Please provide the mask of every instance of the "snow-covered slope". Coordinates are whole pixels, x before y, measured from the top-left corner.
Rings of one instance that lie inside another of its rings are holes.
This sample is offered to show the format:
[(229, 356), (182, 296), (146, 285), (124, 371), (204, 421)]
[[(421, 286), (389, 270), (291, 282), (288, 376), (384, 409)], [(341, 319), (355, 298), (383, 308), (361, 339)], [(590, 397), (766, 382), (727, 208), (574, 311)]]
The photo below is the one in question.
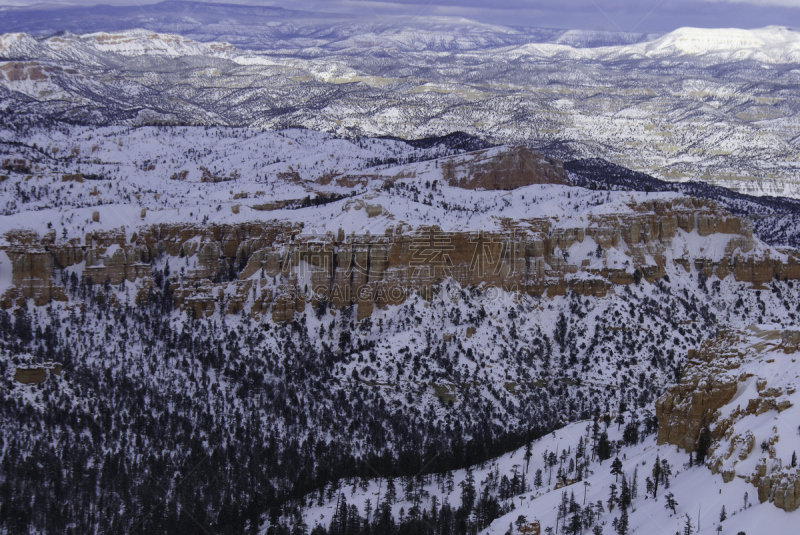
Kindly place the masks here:
[[(591, 453), (593, 421), (575, 422), (531, 443), (531, 463), (527, 463), (525, 447), (475, 467), (470, 471), (478, 495), (498, 496), (502, 479), (508, 483), (516, 477), (525, 481), (526, 491), (500, 501), (507, 507), (514, 507), (479, 533), (500, 535), (522, 533), (519, 528), (526, 525), (539, 526), (542, 533), (559, 525), (559, 532), (578, 515), (583, 533), (616, 534), (615, 524), (621, 516), (620, 504), (609, 505), (612, 483), (617, 487), (615, 495), (619, 496), (621, 476), (615, 476), (611, 466), (614, 458), (620, 458), (622, 472), (632, 487), (635, 476), (637, 493), (628, 509), (628, 533), (684, 533), (688, 515), (693, 534), (716, 533), (721, 525), (723, 533), (762, 533), (763, 525), (769, 525), (772, 532), (787, 535), (794, 532), (798, 517), (797, 513), (788, 514), (769, 503), (760, 503), (753, 486), (738, 478), (726, 483), (703, 466), (690, 466), (688, 453), (670, 445), (657, 445), (654, 435), (645, 436), (638, 445), (623, 445), (622, 432), (615, 423), (607, 428), (610, 441), (620, 441), (621, 446), (615, 456), (601, 463)], [(468, 477), (466, 470), (458, 470), (443, 476), (425, 477), (412, 484), (411, 499), (404, 496), (407, 479), (398, 477), (393, 481), (398, 497), (390, 509), (399, 518), (401, 508), (408, 514), (415, 505), (428, 513), (435, 497), (437, 504), (449, 503), (455, 511), (461, 503), (463, 486)], [(319, 500), (317, 495), (309, 496), (304, 521), (307, 526), (322, 525), (327, 527), (336, 516), (336, 505), (345, 499), (348, 505), (355, 505), (360, 515), (365, 516), (368, 501), (371, 512), (387, 498), (387, 478), (375, 479), (351, 485), (345, 480), (332, 500)], [(554, 452), (560, 459), (562, 450), (566, 452), (565, 472), (570, 480), (575, 478), (575, 470), (569, 471), (581, 438), (589, 447), (587, 471), (581, 480), (566, 485), (560, 484), (555, 476), (561, 463), (555, 463), (552, 478), (542, 456)], [(646, 492), (646, 478), (653, 479), (652, 472), (656, 460), (668, 463), (671, 472), (668, 488), (662, 482), (656, 498)], [(579, 508), (568, 513), (565, 520), (557, 513), (566, 491), (568, 503), (573, 497)], [(542, 470), (544, 484), (537, 488), (534, 483), (537, 470)], [(668, 507), (667, 494), (671, 494), (676, 505), (674, 511)], [(798, 448), (798, 440), (792, 440), (787, 447)], [(724, 506), (727, 519), (719, 521)], [(625, 414), (625, 422), (631, 422), (632, 414)], [(426, 522), (437, 524), (426, 514)], [(425, 497), (420, 500), (415, 497), (420, 494)]]
[[(625, 512), (628, 533), (685, 533), (687, 522), (693, 533), (761, 533), (765, 524), (776, 534), (793, 534), (800, 512), (794, 510), (800, 502), (796, 463), (800, 442), (796, 414), (800, 400), (796, 390), (800, 369), (796, 356), (800, 350), (800, 331), (784, 331), (771, 325), (752, 326), (740, 331), (725, 331), (718, 339), (703, 343), (705, 355), (687, 365), (688, 373), (702, 375), (704, 383), (686, 391), (688, 409), (697, 419), (705, 408), (700, 392), (717, 390), (731, 377), (734, 382), (733, 395), (720, 406), (710, 408), (713, 418), (708, 421), (714, 437), (703, 464), (685, 449), (664, 441), (664, 437), (676, 437), (682, 415), (660, 412), (661, 420), (652, 420), (656, 410), (651, 404), (640, 411), (607, 414), (599, 416), (599, 425), (592, 420), (576, 422), (532, 441), (529, 445), (470, 468), (432, 476), (387, 479), (390, 473), (361, 481), (345, 481), (328, 493), (307, 495), (304, 524), (328, 526), (341, 521), (341, 503), (353, 507), (363, 519), (373, 515), (376, 520), (387, 505), (396, 517), (416, 518), (436, 529), (443, 503), (455, 510), (463, 506), (470, 478), (479, 501), (475, 515), (481, 518), (480, 506), (503, 513), (481, 532), (487, 534), (525, 533), (526, 526), (548, 533), (556, 528), (569, 533), (573, 525), (585, 532), (616, 535), (624, 504), (620, 502), (626, 484), (632, 496)], [(610, 458), (601, 460), (600, 433), (606, 432), (612, 445)], [(667, 475), (654, 490), (656, 464)], [(560, 506), (566, 499), (566, 515), (561, 515)], [(697, 443), (689, 443), (693, 453)]]
[[(800, 254), (760, 241), (748, 219), (734, 217), (708, 199), (687, 199), (680, 191), (605, 189), (599, 179), (576, 186), (578, 171), (523, 147), (474, 148), (466, 135), (408, 143), (390, 139), (346, 139), (298, 128), (278, 132), (216, 127), (56, 127), (2, 131), (0, 243), (0, 412), (3, 500), (2, 528), (10, 532), (179, 531), (187, 510), (208, 532), (286, 532), (290, 525), (330, 526), (332, 506), (346, 487), (351, 527), (367, 515), (366, 499), (385, 487), (373, 475), (396, 476), (399, 502), (388, 504), (375, 520), (410, 529), (445, 494), (457, 533), (505, 530), (520, 508), (544, 522), (557, 491), (521, 489), (518, 448), (539, 437), (535, 447), (574, 451), (592, 415), (636, 412), (646, 436), (619, 451), (628, 476), (639, 458), (639, 498), (628, 514), (641, 530), (663, 505), (643, 499), (644, 476), (657, 452), (673, 466), (674, 486), (711, 489), (731, 467), (714, 477), (706, 468), (683, 469), (673, 448), (654, 449), (654, 401), (679, 378), (689, 352), (725, 329), (745, 330), (753, 322), (790, 330), (800, 314)], [(468, 468), (488, 482), (475, 492), (478, 509), (461, 506), (458, 482)], [(193, 489), (158, 515), (147, 514), (187, 477)], [(602, 495), (607, 462), (589, 464), (592, 500)], [(563, 456), (567, 480), (576, 477), (570, 454)], [(618, 507), (598, 517), (608, 532)], [(531, 485), (539, 458), (533, 458), (524, 480)], [(739, 499), (721, 494), (732, 515)], [(737, 478), (727, 486), (738, 493), (744, 483)], [(38, 502), (59, 504), (59, 508), (38, 509)], [(749, 420), (733, 423), (744, 434)]]
[(768, 27), (755, 30), (725, 29), (681, 28), (651, 42), (631, 48), (643, 49), (648, 57), (672, 57), (689, 55), (720, 62), (729, 61), (733, 62), (747, 60), (768, 63), (781, 63), (794, 64), (800, 62), (800, 32), (784, 27)]

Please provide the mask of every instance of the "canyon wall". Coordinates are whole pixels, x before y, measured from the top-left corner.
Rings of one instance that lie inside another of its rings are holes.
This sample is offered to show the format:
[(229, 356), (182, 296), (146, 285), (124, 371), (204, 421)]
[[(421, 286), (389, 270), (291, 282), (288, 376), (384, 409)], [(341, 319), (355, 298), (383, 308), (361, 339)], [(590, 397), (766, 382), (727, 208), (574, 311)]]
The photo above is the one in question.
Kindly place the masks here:
[[(658, 199), (630, 207), (623, 213), (589, 217), (581, 226), (563, 226), (554, 218), (505, 221), (501, 230), (489, 232), (443, 232), (435, 227), (390, 227), (381, 235), (347, 235), (342, 231), (319, 234), (300, 223), (259, 222), (230, 225), (166, 224), (88, 233), (82, 238), (58, 240), (53, 230), (42, 236), (28, 230), (8, 231), (3, 249), (11, 263), (13, 283), (0, 300), (6, 309), (31, 298), (37, 306), (68, 298), (65, 289), (68, 272), (97, 284), (135, 282), (143, 299), (153, 282), (153, 267), (169, 260), (174, 268), (169, 277), (176, 306), (202, 316), (217, 310), (236, 314), (244, 308), (254, 317), (285, 321), (306, 307), (324, 300), (334, 307), (356, 305), (359, 320), (369, 316), (374, 308), (403, 302), (410, 293), (435, 291), (439, 283), (451, 277), (464, 288), (496, 288), (538, 296), (562, 295), (569, 291), (603, 298), (617, 286), (660, 279), (670, 264), (721, 278), (730, 276), (758, 287), (776, 277), (800, 280), (800, 254), (757, 247), (749, 222), (722, 212), (711, 202), (682, 198), (669, 200)], [(673, 241), (679, 231), (702, 237), (714, 236), (725, 252), (715, 258), (674, 250)], [(612, 252), (624, 254), (622, 264), (609, 261)]]
[(781, 436), (792, 436), (798, 432), (795, 420), (799, 412), (796, 401), (797, 386), (794, 381), (800, 368), (796, 362), (797, 346), (794, 342), (795, 331), (763, 330), (753, 326), (744, 331), (721, 331), (716, 339), (704, 341), (698, 350), (690, 350), (680, 383), (669, 388), (656, 403), (656, 415), (659, 421), (657, 443), (676, 445), (688, 452), (696, 452), (703, 427), (709, 426), (711, 442), (704, 464), (715, 474), (719, 473), (726, 484), (737, 477), (755, 486), (760, 502), (770, 502), (787, 512), (800, 508), (800, 470), (792, 465), (791, 439), (784, 448), (780, 441)]

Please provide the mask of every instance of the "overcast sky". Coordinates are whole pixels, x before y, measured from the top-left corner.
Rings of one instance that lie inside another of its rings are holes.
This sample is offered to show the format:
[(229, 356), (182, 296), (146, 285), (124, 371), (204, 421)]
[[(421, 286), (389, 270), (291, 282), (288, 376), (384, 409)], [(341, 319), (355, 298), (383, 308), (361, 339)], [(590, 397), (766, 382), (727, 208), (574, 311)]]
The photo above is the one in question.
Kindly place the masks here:
[[(497, 24), (623, 31), (669, 31), (682, 26), (750, 28), (777, 25), (800, 28), (800, 0), (480, 0), (276, 0), (261, 2), (250, 0), (237, 0), (228, 3), (273, 5), (294, 9), (373, 15), (404, 14), (423, 17), (437, 15), (459, 16)], [(55, 4), (139, 4), (143, 6), (155, 0), (108, 0), (104, 2), (94, 0), (50, 1)], [(29, 0), (0, 0), (0, 5), (30, 5), (37, 2)]]

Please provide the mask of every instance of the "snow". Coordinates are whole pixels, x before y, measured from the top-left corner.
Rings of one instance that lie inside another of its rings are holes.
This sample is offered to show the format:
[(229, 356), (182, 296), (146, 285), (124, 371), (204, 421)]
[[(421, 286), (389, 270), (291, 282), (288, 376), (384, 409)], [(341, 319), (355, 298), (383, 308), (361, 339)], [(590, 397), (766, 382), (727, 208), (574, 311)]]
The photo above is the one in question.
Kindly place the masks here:
[[(721, 509), (724, 505), (729, 518), (723, 523), (723, 532), (762, 533), (763, 526), (769, 525), (771, 532), (783, 534), (794, 533), (800, 511), (786, 513), (768, 502), (759, 504), (757, 489), (744, 480), (744, 475), (752, 474), (762, 458), (758, 444), (777, 434), (776, 455), (787, 466), (792, 455), (800, 445), (796, 423), (800, 415), (800, 395), (792, 394), (795, 406), (781, 413), (769, 411), (759, 416), (747, 416), (736, 423), (733, 431), (726, 436), (747, 430), (755, 435), (756, 447), (747, 460), (736, 465), (736, 472), (743, 475), (727, 483), (704, 466), (688, 466), (689, 455), (677, 447), (666, 444), (658, 445), (652, 435), (639, 444), (622, 447), (618, 455), (628, 478), (633, 478), (634, 468), (638, 467), (639, 498), (634, 499), (629, 513), (630, 533), (682, 533), (687, 514), (691, 516), (693, 526), (700, 526), (698, 533), (716, 533)], [(526, 482), (533, 488), (534, 470), (543, 467), (541, 459), (545, 451), (575, 450), (580, 437), (591, 444), (591, 420), (570, 424), (532, 443), (530, 467), (526, 470), (523, 447), (474, 468), (475, 482), (483, 482), (493, 472), (510, 477), (514, 471), (524, 473)], [(767, 378), (768, 388), (796, 388), (800, 367), (796, 358), (775, 350), (755, 350), (736, 373), (748, 378), (742, 383), (736, 396), (722, 409), (720, 418), (725, 418), (738, 406), (746, 406), (747, 399), (760, 397), (754, 385), (759, 377)], [(544, 468), (544, 488), (532, 490), (514, 498), (515, 510), (496, 520), (481, 533), (503, 535), (521, 514), (529, 521), (539, 520), (543, 529), (557, 525), (556, 511), (563, 492), (547, 484), (548, 474)], [(604, 502), (606, 511), (601, 515), (602, 533), (613, 534), (612, 520), (619, 517), (619, 509), (608, 511), (609, 484), (616, 482), (609, 462), (592, 462), (586, 480), (562, 488), (569, 493), (574, 493), (579, 504)], [(357, 505), (363, 516), (367, 499), (373, 507), (386, 498), (386, 478), (377, 478), (368, 482), (366, 489), (344, 486), (340, 489), (349, 505)], [(645, 497), (644, 484), (657, 457), (668, 462), (673, 472), (668, 488), (662, 488), (657, 498)], [(428, 508), (434, 495), (440, 504), (446, 501), (457, 507), (460, 502), (459, 484), (466, 479), (466, 470), (453, 471), (454, 491), (447, 492), (434, 482), (424, 486), (428, 493), (422, 506)], [(313, 495), (307, 499), (310, 505), (304, 513), (307, 525), (328, 524), (336, 501), (319, 504)], [(768, 326), (749, 327), (750, 337), (743, 346), (751, 349), (761, 346), (766, 334), (773, 335)], [(678, 504), (675, 515), (665, 507), (665, 494), (673, 493)], [(401, 498), (392, 508), (396, 517), (402, 507), (407, 512), (413, 503)], [(610, 440), (621, 440), (622, 435), (613, 423), (608, 429)], [(713, 446), (720, 452), (728, 449), (724, 443)], [(396, 481), (401, 497), (404, 478)], [(749, 507), (744, 508), (744, 494), (749, 496)], [(737, 459), (739, 452), (737, 448), (730, 459)]]
[(696, 58), (715, 63), (750, 60), (769, 63), (783, 63), (790, 64), (800, 62), (800, 33), (784, 27), (773, 26), (754, 30), (733, 29), (680, 28), (651, 41), (629, 44), (591, 48), (576, 48), (567, 44), (538, 43), (525, 45), (511, 49), (512, 54), (555, 59), (560, 57), (576, 60), (607, 61), (616, 59), (649, 58), (686, 60), (690, 58)]
[[(35, 172), (31, 180), (18, 174), (0, 185), (0, 192), (5, 192), (5, 208), (0, 201), (0, 234), (19, 227), (35, 230), (41, 235), (54, 228), (58, 239), (66, 235), (82, 237), (92, 230), (123, 228), (129, 233), (142, 226), (183, 222), (229, 223), (277, 220), (304, 223), (306, 231), (361, 233), (383, 234), (388, 228), (401, 224), (413, 226), (435, 225), (447, 232), (468, 229), (496, 230), (503, 227), (503, 219), (510, 218), (525, 226), (527, 220), (558, 219), (560, 227), (585, 226), (594, 216), (633, 214), (631, 205), (649, 200), (647, 193), (593, 192), (579, 188), (548, 184), (523, 187), (512, 192), (468, 190), (445, 185), (440, 164), (429, 159), (443, 154), (441, 148), (415, 149), (401, 142), (386, 140), (348, 141), (320, 133), (298, 130), (267, 132), (245, 129), (173, 127), (128, 129), (119, 127), (91, 128), (74, 127), (62, 132), (34, 131), (21, 141), (29, 147), (38, 146), (58, 158), (47, 159), (30, 150), (18, 150), (8, 155), (15, 158), (35, 157)], [(316, 207), (261, 210), (265, 203), (336, 194), (350, 197)], [(367, 184), (353, 189), (336, 184), (336, 177), (345, 175)], [(63, 176), (77, 173), (94, 174), (105, 179), (64, 182)], [(383, 214), (368, 218), (364, 204), (383, 206)], [(426, 161), (396, 165), (380, 165), (385, 160), (421, 159)], [(216, 183), (201, 182), (204, 169), (224, 180)], [(481, 158), (496, 156), (509, 148), (499, 147), (480, 152)], [(8, 131), (0, 133), (0, 139), (17, 140)], [(659, 198), (672, 200), (680, 195), (666, 192)], [(474, 155), (448, 156), (452, 160), (471, 159)], [(20, 204), (20, 190), (31, 199)], [(92, 212), (98, 212), (100, 222), (92, 222)], [(437, 188), (424, 186), (436, 182)], [(323, 179), (333, 176), (327, 185)]]
[[(656, 445), (654, 437), (649, 437), (640, 445), (623, 447), (619, 454), (624, 473), (631, 479), (634, 468), (638, 467), (639, 497), (634, 500), (629, 514), (631, 533), (682, 533), (686, 514), (690, 514), (694, 528), (699, 522), (701, 530), (694, 533), (716, 533), (721, 507), (725, 506), (729, 518), (723, 523), (725, 533), (742, 531), (758, 535), (766, 524), (773, 533), (793, 534), (800, 513), (785, 513), (769, 503), (759, 504), (755, 487), (738, 478), (727, 484), (704, 467), (688, 467), (688, 455), (674, 446)], [(491, 526), (480, 533), (503, 535), (521, 514), (530, 522), (538, 520), (542, 527), (555, 527), (557, 506), (561, 500), (561, 490), (556, 489), (554, 483), (514, 498), (515, 510), (493, 522)], [(579, 505), (603, 501), (606, 512), (600, 517), (604, 534), (613, 534), (612, 520), (619, 517), (619, 507), (608, 512), (609, 485), (615, 482), (609, 461), (591, 464), (591, 474), (585, 480), (562, 488), (568, 493), (574, 493)], [(575, 422), (533, 442), (531, 463), (525, 477), (532, 488), (535, 469), (542, 468), (542, 455), (545, 451), (558, 452), (569, 447), (574, 451), (580, 437), (588, 438), (587, 427), (591, 427), (591, 421)], [(525, 472), (524, 447), (473, 469), (479, 496), (481, 484), (493, 470), (510, 477), (514, 470)], [(386, 478), (371, 480), (366, 491), (343, 486), (341, 490), (350, 505), (356, 504), (363, 517), (366, 502), (369, 498), (373, 509), (386, 495)], [(673, 472), (668, 489), (660, 489), (657, 499), (644, 497), (644, 479), (649, 476), (656, 457), (669, 462)], [(444, 492), (435, 484), (424, 487), (430, 496), (426, 502), (435, 495), (440, 504), (447, 501), (456, 508), (460, 502), (460, 483), (466, 479), (466, 470), (453, 472), (454, 492)], [(303, 513), (306, 525), (329, 524), (336, 500), (319, 505), (315, 503)], [(665, 507), (664, 494), (672, 492), (678, 504), (675, 515)], [(401, 509), (409, 510), (411, 503), (401, 499), (391, 507), (396, 518)], [(617, 440), (622, 437), (613, 423), (608, 429), (610, 439)], [(403, 479), (397, 478), (398, 496), (402, 496)], [(749, 508), (743, 508), (745, 492), (749, 497)], [(548, 479), (544, 469), (544, 483)]]
[[(759, 446), (743, 461), (735, 437), (751, 433), (757, 445), (777, 437), (767, 469), (782, 474), (798, 444), (800, 365), (774, 345), (776, 333), (797, 323), (791, 309), (800, 299), (800, 290), (779, 281), (758, 296), (729, 277), (704, 290), (705, 280), (672, 262), (677, 259), (719, 261), (730, 253), (739, 236), (678, 231), (663, 253), (671, 287), (646, 283), (616, 288), (604, 298), (585, 299), (572, 295), (537, 298), (483, 285), (473, 291), (446, 277), (441, 294), (427, 300), (412, 294), (403, 304), (374, 311), (370, 323), (348, 324), (342, 311), (300, 313), (315, 348), (335, 347), (336, 335), (346, 332), (370, 344), (369, 351), (354, 350), (331, 363), (336, 388), (351, 388), (361, 376), (378, 388), (372, 395), (406, 412), (421, 406), (434, 423), (443, 424), (454, 414), (438, 400), (434, 387), (452, 388), (455, 411), (467, 407), (457, 378), (470, 379), (474, 394), (494, 404), (491, 423), (511, 430), (530, 425), (531, 414), (515, 412), (523, 404), (510, 392), (549, 375), (551, 364), (539, 359), (523, 367), (516, 358), (542, 337), (547, 341), (562, 314), (577, 310), (581, 317), (568, 325), (576, 348), (597, 343), (592, 361), (559, 370), (577, 384), (566, 386), (564, 397), (595, 396), (613, 402), (622, 388), (646, 380), (653, 393), (673, 381), (670, 367), (653, 365), (647, 358), (669, 350), (670, 366), (682, 364), (686, 350), (713, 335), (720, 324), (743, 332), (741, 378), (735, 398), (719, 412), (724, 419), (761, 396), (760, 380), (794, 404), (786, 410), (747, 415), (733, 422), (731, 434), (714, 446), (717, 454), (733, 448), (721, 467), (739, 475), (726, 485), (705, 467), (687, 467), (687, 454), (647, 436), (640, 444), (622, 447), (619, 453), (627, 477), (638, 467), (640, 492), (630, 512), (632, 533), (671, 533), (682, 530), (685, 513), (707, 533), (714, 533), (723, 504), (730, 515), (724, 531), (793, 533), (800, 513), (784, 513), (768, 503), (742, 507), (745, 492), (756, 502), (757, 489), (743, 480), (763, 461)], [(542, 239), (541, 222), (552, 225), (553, 233), (625, 220), (651, 200), (676, 201), (677, 193), (598, 192), (564, 185), (532, 185), (509, 192), (459, 189), (444, 183), (442, 164), (472, 161), (476, 154), (457, 154), (442, 146), (422, 150), (392, 139), (344, 139), (317, 131), (211, 127), (57, 126), (51, 129), (0, 130), (4, 156), (32, 160), (32, 173), (14, 173), (0, 184), (0, 296), (12, 285), (7, 233), (22, 228), (91, 246), (92, 232), (123, 229), (128, 243), (136, 231), (157, 225), (280, 222), (302, 227), (304, 235), (413, 233), (427, 227), (456, 232), (500, 231), (512, 220), (527, 240)], [(417, 84), (403, 74), (376, 76), (343, 61), (313, 56), (326, 50), (310, 38), (303, 52), (313, 59), (237, 50), (225, 43), (203, 43), (176, 35), (130, 30), (34, 39), (25, 34), (0, 35), (0, 51), (6, 57), (36, 57), (25, 69), (75, 62), (104, 69), (110, 59), (203, 57), (237, 65), (245, 72), (265, 68), (278, 77), (290, 72), (315, 83), (354, 84), (374, 89), (404, 83), (411, 98), (469, 101), (487, 98), (490, 88), (438, 79)], [(742, 61), (792, 65), (800, 60), (800, 34), (784, 28), (708, 30), (684, 28), (655, 39), (623, 45), (579, 48), (580, 43), (606, 37), (592, 32), (564, 34), (554, 41), (495, 48), (491, 60), (595, 62), (648, 58), (697, 65)], [(481, 52), (453, 54), (457, 62), (484, 61), (494, 33), (514, 37), (519, 31), (465, 20), (429, 18), (422, 29), (356, 32), (328, 48), (356, 56), (369, 49), (432, 51), (427, 58), (439, 62), (451, 54), (435, 50), (476, 48)], [(616, 107), (599, 88), (589, 98), (597, 113), (580, 113), (580, 97), (559, 95), (550, 103), (557, 112), (570, 115), (569, 127), (556, 135), (581, 139), (604, 125), (594, 139), (610, 145), (624, 135), (660, 142), (674, 117), (647, 98), (647, 105)], [(186, 396), (204, 396), (186, 377), (198, 364), (188, 357), (182, 367), (156, 361), (157, 374), (130, 355), (144, 351), (131, 336), (135, 351), (102, 358), (97, 350), (104, 347), (101, 315), (83, 366), (109, 369), (145, 384), (189, 385)], [(349, 113), (362, 104), (327, 103), (322, 123), (380, 133), (400, 129), (411, 134), (453, 125), (445, 114), (421, 128), (407, 102), (368, 108), (363, 123)], [(574, 450), (580, 437), (588, 437), (589, 421), (566, 423), (563, 427), (533, 442), (530, 471), (522, 448), (472, 468), (478, 484), (521, 470), (530, 484), (544, 451)], [(743, 127), (713, 123), (706, 139), (720, 154), (684, 152), (668, 163), (692, 168), (746, 147), (761, 152), (765, 168), (773, 171), (771, 153), (781, 143)], [(553, 527), (561, 492), (551, 483), (511, 499), (516, 508), (487, 528), (484, 534), (503, 534), (520, 515)], [(633, 271), (631, 249), (624, 243), (597, 254), (597, 242), (588, 237), (553, 255), (570, 256), (579, 267), (575, 279), (592, 279), (592, 270), (615, 268)], [(722, 101), (737, 98), (738, 84), (697, 77), (670, 86), (680, 97), (702, 100), (698, 108), (713, 116)], [(31, 98), (73, 99), (53, 78), (74, 82), (84, 75), (47, 72), (43, 80), (26, 79), (3, 85)], [(610, 462), (592, 463), (586, 480), (564, 488), (582, 502), (606, 501), (611, 480)], [(374, 507), (385, 494), (385, 478), (347, 483), (341, 491), (364, 514), (368, 498)], [(675, 475), (658, 499), (644, 498), (644, 478), (658, 457), (671, 463)], [(329, 523), (335, 502), (308, 495), (302, 514), (309, 525)], [(425, 505), (434, 497), (457, 506), (466, 470), (456, 470), (453, 492), (428, 482)], [(254, 282), (276, 293), (287, 281), (262, 274), (213, 288), (228, 297), (236, 296), (237, 284)], [(525, 137), (524, 126), (501, 124), (497, 110), (478, 110), (468, 121), (483, 121), (498, 132)], [(757, 193), (798, 194), (796, 183), (768, 179), (745, 183)], [(197, 265), (197, 258), (169, 258), (177, 290)], [(785, 260), (787, 255), (755, 239), (752, 249), (733, 253)], [(132, 303), (141, 287), (127, 281), (106, 291), (121, 301)], [(249, 318), (226, 317), (217, 310), (205, 325), (249, 326)], [(14, 393), (38, 408), (46, 406), (35, 389), (14, 385)], [(600, 333), (624, 332), (636, 349), (620, 356), (614, 333), (598, 338)], [(296, 270), (298, 287), (311, 286), (313, 267), (302, 261)], [(280, 352), (282, 340), (265, 330), (258, 349)], [(125, 83), (120, 91), (126, 98), (149, 94), (145, 83)], [(228, 393), (237, 386), (222, 373), (210, 370), (210, 381)], [(176, 333), (188, 328), (188, 315), (177, 311), (166, 321)], [(46, 312), (63, 320), (69, 316), (71, 303), (54, 302)], [(505, 89), (524, 101), (535, 88), (510, 82)], [(464, 318), (480, 313), (487, 316), (467, 339)], [(408, 365), (410, 354), (425, 356), (425, 376)], [(679, 500), (675, 515), (663, 507), (667, 489)], [(602, 515), (603, 533), (610, 534), (617, 508)], [(115, 244), (102, 251), (100, 263), (111, 259), (123, 250)], [(278, 87), (267, 87), (258, 100), (273, 103)], [(432, 342), (445, 353), (440, 363), (428, 358)], [(648, 165), (661, 170), (666, 159), (648, 154)], [(214, 80), (221, 71), (207, 65), (200, 78)], [(210, 411), (241, 409), (238, 398), (231, 406), (210, 404)], [(83, 263), (65, 268), (63, 275), (86, 273)], [(500, 146), (482, 152), (482, 157), (499, 155), (510, 147)], [(144, 108), (140, 120), (159, 120), (160, 114)], [(396, 515), (412, 504), (402, 499), (391, 507)], [(301, 208), (304, 199), (339, 199)], [(352, 439), (353, 455), (364, 453), (364, 443)], [(652, 399), (637, 415), (644, 418), (654, 411)], [(264, 422), (284, 432), (293, 422)], [(446, 334), (454, 335), (460, 351), (443, 342)], [(608, 429), (613, 441), (622, 438), (614, 423)], [(646, 251), (644, 261), (654, 265), (656, 251)], [(255, 292), (242, 303), (246, 310), (255, 304)], [(152, 264), (162, 270), (168, 260), (160, 256)], [(36, 360), (32, 355), (14, 355), (24, 363)], [(771, 323), (750, 326), (756, 315)], [(633, 34), (618, 37), (628, 43), (640, 39)], [(359, 184), (353, 187), (337, 184), (340, 178)], [(64, 180), (81, 172), (84, 182)], [(242, 103), (237, 95), (227, 102), (234, 107)], [(217, 111), (197, 110), (216, 120)], [(181, 107), (196, 105), (177, 97)], [(96, 401), (73, 396), (88, 406)], [(281, 379), (258, 370), (270, 381)], [(476, 356), (460, 352), (462, 344)]]

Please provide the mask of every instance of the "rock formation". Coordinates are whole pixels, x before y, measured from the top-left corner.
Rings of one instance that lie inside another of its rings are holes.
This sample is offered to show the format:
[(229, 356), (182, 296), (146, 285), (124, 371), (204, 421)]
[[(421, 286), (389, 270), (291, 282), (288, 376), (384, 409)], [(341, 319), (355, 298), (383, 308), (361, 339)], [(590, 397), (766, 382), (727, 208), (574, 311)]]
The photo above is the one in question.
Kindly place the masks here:
[(524, 147), (514, 147), (498, 153), (496, 149), (489, 149), (472, 153), (472, 158), (466, 159), (462, 157), (443, 159), (442, 164), (443, 178), (449, 185), (467, 189), (508, 190), (534, 184), (569, 184), (568, 178), (561, 162), (547, 157)]
[[(82, 277), (100, 283), (134, 282), (144, 288), (151, 286), (154, 259), (189, 259), (186, 271), (170, 275), (176, 306), (204, 316), (216, 310), (235, 313), (245, 306), (255, 318), (270, 314), (274, 321), (288, 321), (307, 304), (325, 300), (335, 307), (356, 305), (359, 320), (369, 316), (374, 308), (400, 303), (412, 292), (434, 292), (440, 282), (451, 277), (463, 287), (490, 288), (550, 297), (571, 291), (581, 295), (603, 297), (617, 286), (663, 278), (669, 262), (707, 275), (760, 285), (776, 278), (800, 279), (800, 256), (796, 253), (779, 254), (765, 248), (758, 252), (749, 223), (721, 211), (712, 203), (690, 199), (657, 200), (632, 206), (633, 212), (592, 216), (583, 227), (561, 226), (556, 219), (544, 218), (508, 222), (503, 230), (491, 232), (443, 232), (436, 227), (423, 227), (399, 233), (390, 229), (383, 235), (313, 234), (299, 224), (277, 222), (228, 225), (169, 224), (141, 226), (132, 234), (123, 229), (87, 233), (83, 238), (57, 240), (54, 230), (43, 236), (24, 230), (8, 232), (4, 249), (12, 265), (13, 285), (1, 298), (6, 309), (30, 298), (38, 305), (65, 299), (63, 270), (84, 263)], [(707, 236), (718, 235), (724, 244), (725, 254), (717, 258), (691, 257), (673, 249), (672, 242), (679, 231)], [(627, 265), (609, 263), (604, 259), (571, 259), (570, 251), (588, 240), (606, 256), (613, 250), (625, 252)], [(383, 212), (383, 207), (354, 199), (353, 209), (364, 209), (369, 217)]]
[(670, 388), (656, 403), (656, 414), (659, 421), (658, 444), (673, 444), (690, 452), (696, 451), (701, 430), (706, 426), (710, 428), (712, 441), (705, 463), (713, 473), (720, 473), (725, 483), (737, 476), (757, 487), (759, 501), (768, 502), (789, 512), (800, 508), (800, 471), (790, 464), (791, 448), (781, 450), (780, 439), (781, 433), (791, 435), (797, 432), (793, 416), (776, 418), (779, 414), (795, 409), (797, 367), (792, 336), (780, 331), (762, 330), (754, 326), (743, 332), (723, 331), (715, 339), (703, 343), (700, 348), (689, 352), (685, 371), (680, 383)]

